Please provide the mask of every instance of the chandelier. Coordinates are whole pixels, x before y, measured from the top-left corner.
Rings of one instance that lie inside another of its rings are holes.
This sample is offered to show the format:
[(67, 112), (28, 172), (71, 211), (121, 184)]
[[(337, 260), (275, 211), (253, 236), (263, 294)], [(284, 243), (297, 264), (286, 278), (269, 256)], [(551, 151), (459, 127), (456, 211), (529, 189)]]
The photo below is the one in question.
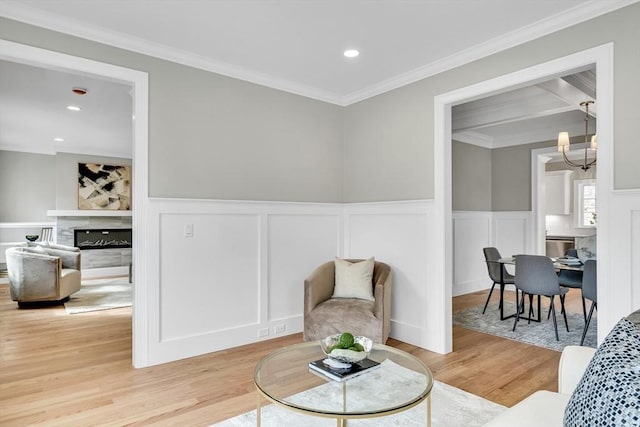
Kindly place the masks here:
[(589, 105), (594, 103), (594, 101), (590, 100), (588, 101), (580, 102), (580, 106), (585, 108), (585, 116), (584, 120), (585, 124), (585, 131), (584, 140), (585, 144), (584, 153), (584, 160), (582, 164), (575, 163), (568, 159), (566, 152), (568, 151), (570, 146), (569, 133), (567, 132), (560, 132), (558, 136), (558, 140), (557, 144), (559, 152), (562, 152), (565, 163), (573, 167), (578, 167), (585, 171), (587, 171), (591, 166), (596, 164), (597, 158), (595, 158), (591, 161), (588, 161), (588, 149), (595, 151), (597, 150), (597, 134), (593, 135), (589, 145), (588, 134), (589, 110)]

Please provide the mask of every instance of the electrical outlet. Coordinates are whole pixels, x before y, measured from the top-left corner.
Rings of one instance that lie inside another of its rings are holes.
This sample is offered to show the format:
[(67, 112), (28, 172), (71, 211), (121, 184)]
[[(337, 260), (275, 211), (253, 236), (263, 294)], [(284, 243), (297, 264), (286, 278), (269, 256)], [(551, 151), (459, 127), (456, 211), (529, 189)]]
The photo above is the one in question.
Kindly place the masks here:
[(269, 328), (260, 328), (258, 332), (258, 337), (267, 337), (269, 334)]
[(286, 325), (284, 324), (280, 324), (275, 326), (274, 327), (274, 332), (275, 334), (279, 334), (284, 333), (286, 329)]
[(186, 224), (184, 227), (184, 237), (193, 237), (194, 231), (193, 224)]

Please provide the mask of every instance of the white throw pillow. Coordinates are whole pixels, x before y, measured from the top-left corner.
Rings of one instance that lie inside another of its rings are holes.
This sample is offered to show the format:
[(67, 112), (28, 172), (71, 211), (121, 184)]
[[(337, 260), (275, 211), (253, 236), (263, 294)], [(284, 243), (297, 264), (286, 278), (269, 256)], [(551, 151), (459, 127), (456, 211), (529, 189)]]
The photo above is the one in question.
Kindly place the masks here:
[(374, 300), (372, 278), (373, 280), (374, 258), (372, 257), (363, 261), (353, 263), (336, 257), (335, 262), (335, 286), (332, 298), (354, 298), (372, 301)]

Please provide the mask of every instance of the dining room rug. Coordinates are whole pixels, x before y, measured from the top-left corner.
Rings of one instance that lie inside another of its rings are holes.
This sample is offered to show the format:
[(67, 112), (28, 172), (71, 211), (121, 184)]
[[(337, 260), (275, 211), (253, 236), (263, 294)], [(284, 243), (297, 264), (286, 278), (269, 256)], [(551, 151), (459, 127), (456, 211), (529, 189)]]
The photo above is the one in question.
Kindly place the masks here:
[[(498, 301), (490, 302), (484, 315), (482, 313), (484, 304), (467, 308), (453, 314), (453, 324), (465, 328), (522, 342), (558, 351), (562, 351), (566, 345), (579, 345), (584, 327), (584, 318), (582, 313), (568, 313), (567, 317), (570, 333), (566, 330), (563, 318), (559, 309), (556, 310), (557, 316), (559, 341), (556, 340), (551, 317), (547, 320), (547, 310), (542, 309), (542, 321), (528, 323), (526, 319), (519, 321), (515, 331), (511, 331), (514, 324), (514, 317), (501, 321), (499, 316)], [(594, 311), (584, 343), (584, 346), (597, 347), (597, 311)], [(515, 313), (515, 302), (505, 300), (505, 315)]]
[[(480, 427), (504, 411), (505, 407), (465, 391), (435, 380), (431, 396), (432, 427)], [(262, 406), (262, 427), (333, 427), (337, 424), (335, 419), (312, 416), (293, 411), (274, 404)], [(426, 418), (426, 404), (422, 403), (406, 411), (392, 415), (368, 419), (356, 419), (347, 421), (349, 427), (424, 427)], [(294, 399), (303, 402), (313, 400), (329, 401), (334, 398), (342, 400), (341, 384), (331, 381), (325, 384), (295, 395)], [(367, 381), (366, 389), (368, 397), (383, 398), (390, 393), (402, 391), (402, 387), (391, 387), (387, 381), (373, 380), (373, 376), (367, 374), (349, 381)], [(256, 425), (256, 411), (254, 410), (212, 425), (211, 427), (252, 427)], [(412, 375), (422, 378), (423, 384), (425, 377), (391, 362), (391, 368), (396, 374), (400, 369), (402, 375)], [(379, 373), (387, 368), (388, 364), (375, 371)]]
[(128, 277), (119, 277), (117, 278), (93, 279), (83, 280), (80, 290), (72, 295), (68, 301), (64, 303), (67, 314), (74, 314), (118, 308), (127, 307), (132, 305), (132, 284), (128, 282)]

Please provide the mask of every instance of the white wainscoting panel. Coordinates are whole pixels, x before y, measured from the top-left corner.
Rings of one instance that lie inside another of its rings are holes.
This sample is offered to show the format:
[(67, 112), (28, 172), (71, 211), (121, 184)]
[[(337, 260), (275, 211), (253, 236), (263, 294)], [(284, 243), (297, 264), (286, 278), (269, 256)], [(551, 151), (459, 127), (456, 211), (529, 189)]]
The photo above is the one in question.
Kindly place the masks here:
[(429, 213), (432, 208), (432, 202), (413, 202), (352, 204), (345, 206), (345, 257), (354, 258), (364, 258), (373, 256), (377, 259), (390, 265), (393, 273), (391, 335), (395, 338), (427, 348), (439, 348), (432, 341), (440, 339), (444, 329), (441, 323), (441, 312), (444, 308), (438, 296), (444, 292), (442, 284), (434, 283), (429, 277), (430, 234)]
[(492, 246), (492, 212), (477, 212), (459, 211), (453, 213), (453, 245), (454, 253), (453, 266), (454, 266), (452, 295), (456, 296), (482, 290), (492, 285), (488, 277), (486, 264), (482, 248)]
[[(160, 250), (160, 341), (180, 340), (193, 335), (200, 335), (248, 324), (259, 324), (260, 218), (257, 214), (226, 213), (190, 214), (176, 214), (162, 213), (160, 220), (161, 245)], [(193, 237), (185, 237), (185, 227), (193, 227)]]
[[(611, 216), (610, 221), (606, 221), (609, 227), (598, 226), (598, 234), (597, 253), (598, 259), (598, 338), (600, 342), (621, 318), (627, 316), (630, 312), (640, 309), (640, 191), (615, 191), (609, 194), (610, 205), (607, 214)], [(606, 238), (603, 233), (609, 234)]]
[(533, 253), (532, 244), (532, 225), (531, 221), (532, 215), (528, 210), (521, 212), (493, 212), (493, 234), (492, 239), (494, 246), (498, 248), (502, 256), (506, 257), (518, 254), (528, 254)]
[[(342, 205), (334, 204), (218, 201), (212, 200), (150, 199), (150, 230), (154, 230), (145, 243), (149, 252), (147, 309), (149, 314), (149, 366), (272, 338), (277, 335), (296, 333), (302, 331), (303, 280), (314, 268), (340, 254), (342, 230)], [(185, 237), (185, 227), (193, 227), (193, 237)]]
[[(527, 211), (501, 212), (479, 211), (454, 211), (452, 214), (453, 218), (454, 254), (454, 272), (453, 295), (455, 296), (487, 289), (493, 284), (489, 278), (482, 248), (489, 246), (497, 247), (503, 257), (523, 253), (532, 253), (531, 224), (531, 212)], [(512, 269), (507, 265), (508, 270)]]
[[(268, 219), (268, 303), (263, 322), (278, 323), (271, 328), (270, 335), (302, 331), (303, 326), (302, 321), (302, 305), (304, 294), (303, 281), (319, 265), (333, 260), (340, 250), (339, 246), (341, 225), (341, 218), (340, 214), (316, 215), (269, 214)], [(285, 331), (275, 327), (285, 326)]]
[[(345, 204), (256, 202), (199, 200), (151, 199), (147, 241), (138, 244), (145, 244), (149, 255), (146, 309), (149, 314), (149, 366), (302, 331), (303, 281), (316, 266), (337, 256), (360, 258), (371, 256), (390, 264), (393, 270), (392, 311), (392, 337), (436, 351), (441, 348), (452, 319), (444, 320), (452, 305), (445, 286), (435, 280), (430, 264), (435, 250), (432, 237), (435, 233), (432, 201), (422, 201)], [(525, 242), (530, 213), (481, 213), (455, 213), (456, 234), (465, 248), (458, 247), (459, 254), (474, 261), (456, 263), (456, 277), (461, 279), (462, 285), (485, 283), (484, 288), (489, 286), (481, 248), (498, 240), (507, 248), (507, 252), (516, 252)], [(185, 226), (193, 227), (193, 237), (185, 237)]]

